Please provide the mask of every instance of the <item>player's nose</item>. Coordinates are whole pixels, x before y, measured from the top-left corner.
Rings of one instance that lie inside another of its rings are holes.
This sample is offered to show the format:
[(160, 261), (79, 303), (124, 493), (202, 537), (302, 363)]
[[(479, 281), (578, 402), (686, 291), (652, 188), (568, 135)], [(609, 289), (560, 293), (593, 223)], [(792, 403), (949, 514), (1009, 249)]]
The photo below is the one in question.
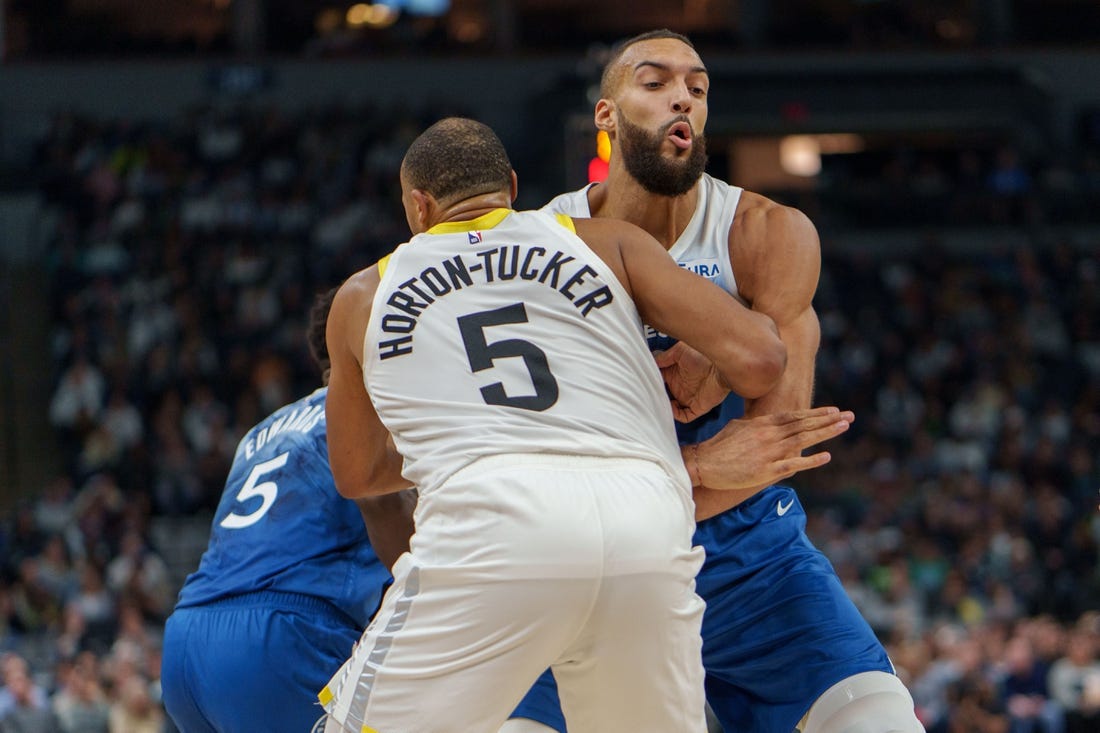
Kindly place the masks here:
[(686, 114), (691, 112), (692, 106), (692, 97), (687, 85), (682, 82), (674, 86), (674, 91), (671, 100), (671, 107), (674, 112)]

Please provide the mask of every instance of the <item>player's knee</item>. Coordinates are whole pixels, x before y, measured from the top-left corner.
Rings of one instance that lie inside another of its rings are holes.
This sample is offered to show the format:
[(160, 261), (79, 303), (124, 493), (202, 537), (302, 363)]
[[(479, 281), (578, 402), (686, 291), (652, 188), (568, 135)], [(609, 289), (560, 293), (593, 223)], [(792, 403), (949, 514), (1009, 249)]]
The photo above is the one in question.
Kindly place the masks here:
[(833, 686), (817, 699), (800, 726), (801, 733), (925, 733), (925, 729), (916, 717), (912, 697), (901, 681), (894, 675), (884, 672), (868, 672), (854, 675)]
[(499, 733), (557, 733), (555, 729), (538, 722), (525, 718), (514, 718), (507, 721), (500, 729)]

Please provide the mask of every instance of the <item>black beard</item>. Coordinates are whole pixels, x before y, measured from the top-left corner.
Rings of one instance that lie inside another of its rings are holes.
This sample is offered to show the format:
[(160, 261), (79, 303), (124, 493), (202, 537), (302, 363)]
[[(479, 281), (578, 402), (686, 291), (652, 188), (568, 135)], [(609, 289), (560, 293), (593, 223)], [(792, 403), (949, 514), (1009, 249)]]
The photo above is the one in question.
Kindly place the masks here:
[(620, 113), (618, 119), (620, 152), (627, 172), (648, 192), (659, 196), (676, 197), (689, 192), (704, 172), (707, 161), (705, 138), (702, 134), (694, 136), (690, 154), (686, 160), (670, 160), (662, 155), (661, 148), (672, 125), (688, 119), (683, 116), (672, 121), (655, 134), (630, 122)]

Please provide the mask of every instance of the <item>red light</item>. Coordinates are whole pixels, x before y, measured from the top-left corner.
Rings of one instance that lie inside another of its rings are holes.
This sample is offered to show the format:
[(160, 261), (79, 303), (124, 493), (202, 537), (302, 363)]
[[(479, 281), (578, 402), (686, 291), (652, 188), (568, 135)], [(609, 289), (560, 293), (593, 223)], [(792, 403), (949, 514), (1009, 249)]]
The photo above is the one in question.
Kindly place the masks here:
[(602, 182), (607, 179), (609, 172), (609, 163), (597, 157), (595, 157), (590, 160), (588, 167), (588, 179), (589, 183), (596, 182)]

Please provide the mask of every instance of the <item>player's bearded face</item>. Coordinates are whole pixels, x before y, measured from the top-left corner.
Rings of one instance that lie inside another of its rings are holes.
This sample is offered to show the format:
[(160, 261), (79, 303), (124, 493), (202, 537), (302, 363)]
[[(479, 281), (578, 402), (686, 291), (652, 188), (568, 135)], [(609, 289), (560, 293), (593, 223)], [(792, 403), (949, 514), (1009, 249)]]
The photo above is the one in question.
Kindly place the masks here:
[(679, 116), (660, 128), (656, 133), (651, 133), (643, 127), (630, 123), (620, 111), (617, 118), (617, 139), (625, 167), (630, 175), (649, 192), (658, 195), (672, 197), (689, 192), (705, 170), (707, 159), (704, 134), (693, 132), (691, 149), (686, 157), (668, 157), (661, 152), (673, 124), (689, 120), (686, 116)]

